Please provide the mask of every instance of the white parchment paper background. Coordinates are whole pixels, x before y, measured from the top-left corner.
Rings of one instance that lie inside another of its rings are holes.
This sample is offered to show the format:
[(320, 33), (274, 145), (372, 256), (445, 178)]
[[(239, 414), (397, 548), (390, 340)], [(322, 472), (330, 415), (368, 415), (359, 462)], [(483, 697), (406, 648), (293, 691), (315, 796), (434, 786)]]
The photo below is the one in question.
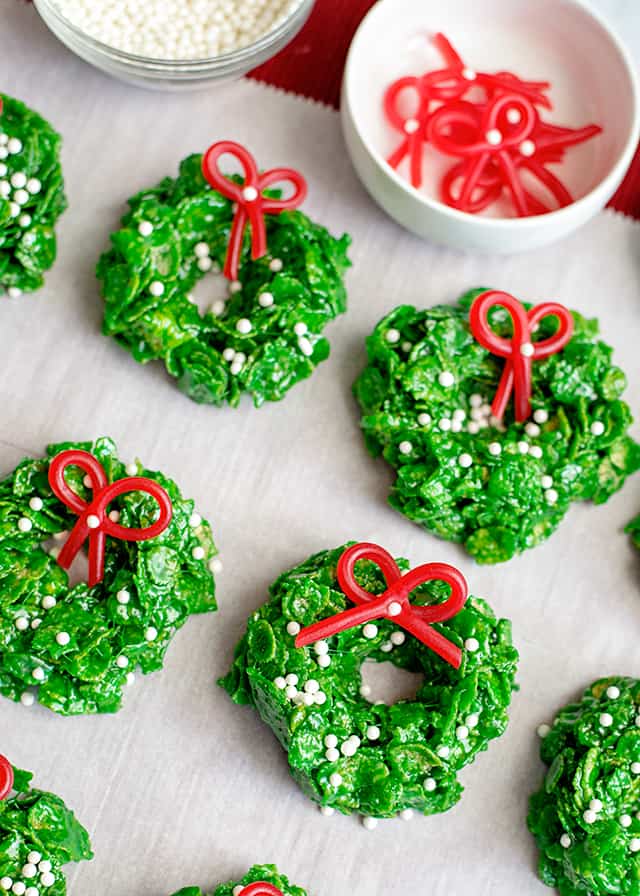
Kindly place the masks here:
[[(640, 675), (640, 561), (620, 529), (640, 508), (640, 477), (603, 507), (576, 506), (551, 542), (503, 566), (479, 569), (455, 547), (430, 538), (384, 504), (391, 473), (365, 454), (350, 386), (364, 361), (363, 339), (383, 313), (399, 301), (426, 305), (451, 300), (468, 287), (490, 284), (531, 300), (556, 299), (601, 318), (604, 337), (616, 347), (615, 360), (630, 373), (629, 402), (639, 410), (640, 226), (608, 212), (556, 247), (515, 258), (477, 257), (435, 249), (413, 238), (384, 217), (358, 184), (345, 156), (336, 113), (248, 82), (194, 95), (153, 94), (117, 84), (74, 59), (46, 32), (32, 9), (4, 0), (0, 7), (2, 88), (41, 110), (62, 132), (70, 208), (61, 221), (59, 260), (40, 294), (0, 305), (0, 475), (6, 475), (25, 454), (39, 455), (47, 442), (112, 434), (124, 459), (136, 456), (176, 478), (213, 525), (226, 567), (219, 577), (220, 613), (192, 620), (174, 640), (164, 672), (138, 681), (115, 717), (62, 719), (46, 711), (0, 702), (0, 751), (37, 773), (37, 784), (63, 794), (92, 833), (97, 859), (69, 872), (71, 896), (163, 896), (190, 882), (211, 887), (261, 861), (273, 861), (314, 896), (416, 893), (539, 896), (547, 891), (534, 875), (535, 852), (524, 823), (528, 795), (541, 778), (535, 727), (597, 676), (612, 673)], [(438, 558), (461, 565), (474, 591), (511, 619), (522, 660), (509, 731), (463, 775), (468, 789), (460, 804), (444, 816), (388, 822), (369, 834), (352, 818), (323, 818), (289, 780), (283, 753), (251, 710), (234, 707), (214, 681), (227, 667), (247, 614), (265, 599), (267, 585), (279, 572), (317, 550), (352, 538), (375, 540), (416, 563)], [(265, 167), (284, 164), (301, 168), (310, 181), (309, 213), (335, 231), (349, 230), (354, 237), (349, 313), (330, 328), (333, 357), (282, 403), (256, 411), (247, 403), (235, 411), (199, 407), (181, 395), (159, 366), (141, 367), (99, 331), (101, 312), (93, 267), (130, 194), (176, 171), (180, 159), (222, 137), (248, 143)]]

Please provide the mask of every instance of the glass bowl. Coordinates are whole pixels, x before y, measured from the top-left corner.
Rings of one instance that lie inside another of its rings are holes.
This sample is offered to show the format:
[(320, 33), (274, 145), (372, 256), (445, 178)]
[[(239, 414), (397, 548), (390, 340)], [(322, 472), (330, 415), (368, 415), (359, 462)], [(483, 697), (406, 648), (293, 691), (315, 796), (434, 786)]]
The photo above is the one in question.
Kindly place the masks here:
[(239, 50), (208, 58), (188, 60), (172, 60), (148, 58), (125, 52), (105, 44), (86, 34), (62, 15), (54, 0), (34, 0), (34, 4), (44, 22), (60, 41), (78, 56), (95, 67), (127, 83), (154, 89), (178, 91), (204, 88), (212, 84), (238, 78), (275, 55), (295, 37), (307, 20), (316, 0), (301, 0), (300, 5), (279, 25), (252, 44)]

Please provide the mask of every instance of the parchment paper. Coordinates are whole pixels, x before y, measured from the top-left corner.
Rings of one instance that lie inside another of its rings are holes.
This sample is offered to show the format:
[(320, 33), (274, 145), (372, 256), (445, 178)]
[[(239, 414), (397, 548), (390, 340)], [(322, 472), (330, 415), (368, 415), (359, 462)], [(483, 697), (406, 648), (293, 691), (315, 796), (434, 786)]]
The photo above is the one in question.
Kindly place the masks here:
[[(603, 507), (576, 506), (552, 540), (504, 566), (477, 568), (457, 547), (433, 539), (384, 504), (392, 475), (366, 455), (349, 386), (364, 362), (363, 340), (380, 316), (394, 304), (450, 302), (467, 287), (489, 284), (530, 300), (557, 299), (601, 319), (604, 337), (616, 347), (615, 359), (631, 376), (627, 399), (639, 409), (640, 226), (607, 212), (564, 243), (530, 254), (507, 258), (473, 256), (432, 248), (399, 229), (368, 199), (347, 162), (336, 113), (245, 81), (212, 91), (181, 96), (128, 89), (75, 60), (45, 30), (32, 9), (2, 0), (2, 87), (42, 111), (65, 135), (64, 158), (71, 207), (60, 223), (60, 259), (37, 295), (0, 303), (0, 475), (6, 475), (25, 454), (39, 455), (47, 442), (112, 434), (123, 458), (139, 457), (176, 478), (213, 525), (225, 566), (219, 580), (220, 613), (192, 620), (174, 640), (163, 673), (138, 678), (118, 716), (61, 719), (46, 710), (0, 702), (0, 751), (37, 773), (36, 784), (62, 794), (92, 832), (96, 861), (70, 871), (70, 896), (163, 896), (191, 882), (208, 887), (242, 873), (254, 862), (273, 861), (314, 896), (385, 894), (540, 896), (547, 891), (534, 875), (535, 849), (525, 827), (526, 799), (542, 778), (535, 727), (597, 676), (613, 673), (640, 675), (640, 561), (620, 529), (640, 508), (640, 477)], [(444, 816), (383, 823), (370, 834), (353, 818), (323, 818), (293, 784), (277, 742), (250, 709), (236, 708), (214, 682), (226, 669), (248, 613), (265, 600), (267, 584), (282, 570), (321, 549), (350, 539), (374, 540), (417, 563), (438, 558), (461, 565), (475, 593), (487, 597), (498, 613), (512, 617), (521, 664), (509, 731), (463, 773), (467, 791), (459, 805)], [(180, 393), (158, 365), (142, 367), (112, 341), (100, 336), (101, 304), (92, 270), (118, 220), (126, 197), (176, 170), (180, 158), (222, 137), (245, 141), (265, 167), (284, 164), (302, 168), (311, 183), (307, 211), (335, 231), (349, 230), (354, 237), (349, 314), (331, 326), (332, 358), (281, 403), (255, 411), (248, 402), (235, 411), (196, 406)]]

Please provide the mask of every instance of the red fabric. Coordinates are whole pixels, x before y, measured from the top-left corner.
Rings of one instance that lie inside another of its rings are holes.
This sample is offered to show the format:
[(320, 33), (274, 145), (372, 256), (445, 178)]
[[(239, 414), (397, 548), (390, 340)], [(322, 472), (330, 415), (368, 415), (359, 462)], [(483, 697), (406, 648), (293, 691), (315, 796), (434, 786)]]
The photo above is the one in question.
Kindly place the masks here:
[[(307, 24), (293, 42), (275, 57), (252, 72), (250, 77), (333, 106), (338, 107), (342, 75), (348, 48), (359, 23), (375, 0), (316, 0), (316, 4)], [(610, 206), (640, 220), (640, 146), (625, 180), (609, 204)]]

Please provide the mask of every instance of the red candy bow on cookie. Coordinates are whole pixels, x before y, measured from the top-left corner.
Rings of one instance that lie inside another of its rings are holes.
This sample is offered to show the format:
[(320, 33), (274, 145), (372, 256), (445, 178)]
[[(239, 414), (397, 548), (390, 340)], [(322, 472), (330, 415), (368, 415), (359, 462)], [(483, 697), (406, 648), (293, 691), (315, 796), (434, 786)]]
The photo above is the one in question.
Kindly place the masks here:
[(255, 882), (243, 888), (238, 896), (283, 896), (282, 892), (272, 884), (265, 882)]
[[(255, 160), (245, 147), (232, 141), (221, 141), (212, 145), (203, 156), (202, 169), (204, 177), (213, 188), (236, 204), (223, 275), (237, 281), (244, 234), (248, 225), (251, 230), (251, 256), (254, 260), (264, 256), (267, 251), (267, 240), (265, 214), (279, 214), (284, 210), (297, 208), (307, 196), (307, 183), (299, 172), (289, 168), (277, 168), (260, 173)], [(239, 161), (244, 172), (244, 183), (240, 184), (228, 179), (219, 169), (218, 162), (223, 154), (232, 155)], [(294, 188), (293, 194), (287, 199), (275, 199), (263, 196), (263, 191), (275, 183), (290, 182)]]
[[(496, 291), (488, 291), (476, 297), (470, 309), (469, 320), (471, 330), (476, 340), (490, 352), (507, 360), (492, 405), (492, 415), (498, 419), (502, 419), (508, 402), (513, 392), (515, 418), (517, 422), (524, 422), (531, 414), (532, 374), (532, 361), (546, 358), (564, 348), (572, 336), (574, 325), (571, 312), (561, 304), (552, 302), (542, 303), (527, 311), (517, 299), (507, 293)], [(513, 327), (513, 335), (510, 340), (497, 336), (491, 328), (488, 319), (489, 312), (496, 307), (504, 308), (510, 316)], [(552, 337), (533, 343), (533, 335), (541, 320), (548, 316), (557, 317), (559, 324), (556, 332)]]
[[(54, 457), (50, 464), (48, 478), (52, 490), (59, 500), (80, 517), (58, 555), (58, 564), (68, 570), (84, 542), (89, 539), (88, 559), (89, 563), (88, 584), (91, 588), (103, 579), (106, 536), (123, 540), (139, 542), (157, 537), (168, 527), (172, 517), (172, 506), (170, 497), (162, 486), (153, 480), (138, 476), (123, 478), (109, 485), (104, 468), (91, 453), (80, 450), (66, 450)], [(155, 499), (159, 508), (158, 520), (143, 529), (123, 527), (108, 517), (107, 512), (108, 505), (118, 496), (133, 491), (145, 492)], [(71, 489), (65, 479), (65, 472), (69, 466), (77, 466), (85, 473), (93, 493), (91, 501), (87, 503)]]
[(14, 781), (14, 776), (13, 767), (6, 757), (0, 754), (0, 802), (9, 796), (13, 789)]
[[(455, 668), (459, 668), (462, 656), (460, 649), (432, 627), (433, 623), (450, 619), (462, 609), (468, 595), (468, 587), (463, 575), (452, 566), (442, 563), (424, 564), (403, 575), (392, 556), (380, 546), (370, 543), (360, 543), (350, 547), (341, 555), (337, 568), (337, 578), (343, 592), (357, 607), (342, 612), (303, 629), (296, 638), (295, 645), (301, 647), (375, 619), (387, 618), (413, 635)], [(442, 604), (431, 606), (414, 606), (409, 602), (410, 593), (420, 585), (435, 580), (445, 581), (451, 588), (451, 596)], [(370, 560), (380, 568), (388, 587), (382, 595), (371, 594), (359, 585), (355, 578), (355, 565), (360, 560)]]

